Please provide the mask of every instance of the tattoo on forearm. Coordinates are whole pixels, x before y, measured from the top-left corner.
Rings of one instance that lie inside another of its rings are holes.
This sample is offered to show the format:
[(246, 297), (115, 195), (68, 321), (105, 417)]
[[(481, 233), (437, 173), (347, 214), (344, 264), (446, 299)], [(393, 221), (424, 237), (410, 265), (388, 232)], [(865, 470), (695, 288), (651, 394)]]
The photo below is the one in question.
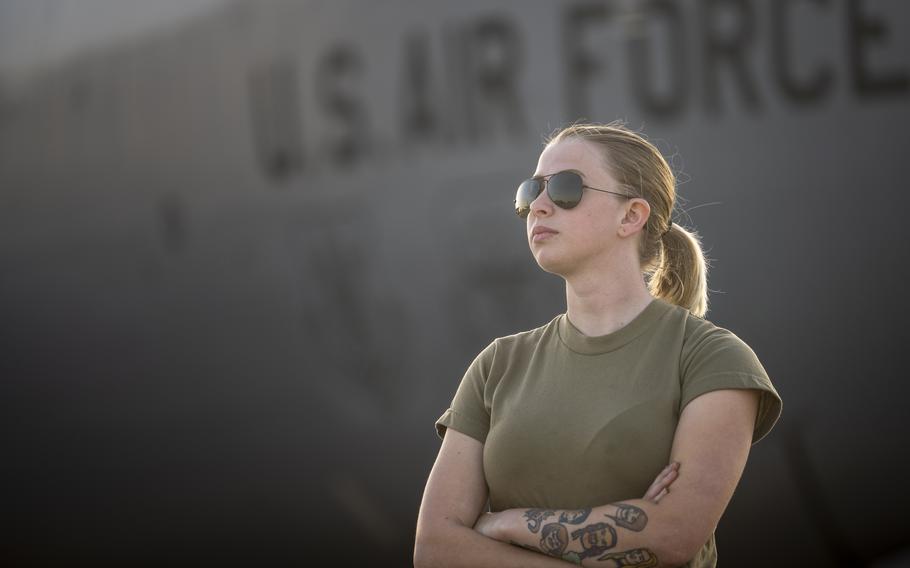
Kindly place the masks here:
[[(539, 547), (518, 543), (511, 540), (511, 544), (539, 553), (547, 554), (578, 565), (586, 558), (597, 557), (597, 561), (603, 561), (606, 568), (647, 568), (657, 566), (658, 562), (656, 555), (648, 549), (642, 548), (620, 552), (606, 553), (617, 544), (617, 531), (611, 524), (604, 522), (594, 523), (579, 528), (571, 532), (571, 539), (580, 541), (583, 551), (566, 551), (569, 541), (569, 532), (565, 525), (579, 525), (585, 522), (592, 512), (591, 508), (561, 511), (557, 522), (544, 523), (547, 519), (556, 515), (556, 511), (542, 508), (531, 508), (524, 513), (528, 529), (533, 533), (540, 533)], [(604, 515), (614, 522), (616, 526), (638, 532), (644, 529), (649, 521), (644, 510), (628, 504), (617, 504), (615, 513)]]
[(606, 523), (595, 523), (573, 531), (571, 535), (573, 539), (579, 540), (584, 550), (578, 555), (583, 559), (601, 554), (616, 545), (617, 535), (615, 529), (610, 525)]
[[(569, 552), (562, 554), (561, 559), (572, 563), (577, 565), (581, 565), (581, 561), (578, 557), (577, 553), (572, 552)], [(515, 541), (510, 541), (510, 544), (517, 546), (536, 553), (544, 553), (539, 548), (532, 545), (523, 544)]]
[(528, 529), (533, 533), (537, 533), (540, 529), (542, 522), (547, 518), (555, 514), (556, 513), (552, 510), (537, 508), (533, 508), (528, 510), (524, 513), (524, 517), (528, 520)]
[(607, 568), (620, 568), (624, 567), (637, 568), (647, 568), (657, 566), (658, 562), (657, 556), (653, 552), (648, 549), (641, 548), (622, 552), (608, 553), (598, 558), (598, 561), (608, 561)]
[(567, 529), (562, 524), (556, 523), (549, 523), (542, 528), (541, 533), (540, 547), (545, 552), (553, 556), (561, 556), (565, 550), (568, 543), (568, 536)]
[(647, 524), (648, 518), (645, 512), (641, 508), (626, 504), (616, 505), (617, 509), (616, 516), (604, 515), (614, 520), (617, 526), (629, 529), (637, 532), (643, 530)]
[(560, 514), (559, 521), (563, 523), (574, 524), (580, 524), (587, 519), (591, 512), (591, 508), (584, 509), (565, 511)]

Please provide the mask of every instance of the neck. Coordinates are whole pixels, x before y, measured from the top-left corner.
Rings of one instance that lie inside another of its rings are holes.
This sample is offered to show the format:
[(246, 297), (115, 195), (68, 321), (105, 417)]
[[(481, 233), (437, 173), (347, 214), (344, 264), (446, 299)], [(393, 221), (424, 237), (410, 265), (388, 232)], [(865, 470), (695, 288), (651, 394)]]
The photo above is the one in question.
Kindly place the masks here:
[(610, 266), (602, 266), (566, 277), (567, 316), (573, 325), (584, 334), (590, 337), (600, 336), (615, 332), (625, 326), (644, 310), (655, 299), (648, 290), (636, 259), (632, 261), (622, 261), (616, 259)]

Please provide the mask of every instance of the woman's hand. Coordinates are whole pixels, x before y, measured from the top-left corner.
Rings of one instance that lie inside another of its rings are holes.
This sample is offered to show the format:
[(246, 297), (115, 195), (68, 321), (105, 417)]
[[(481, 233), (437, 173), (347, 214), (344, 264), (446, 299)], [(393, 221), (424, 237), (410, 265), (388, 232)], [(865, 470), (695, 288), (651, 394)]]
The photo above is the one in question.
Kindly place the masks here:
[(652, 484), (641, 499), (651, 501), (656, 504), (669, 492), (669, 487), (678, 476), (679, 462), (672, 462), (659, 473)]

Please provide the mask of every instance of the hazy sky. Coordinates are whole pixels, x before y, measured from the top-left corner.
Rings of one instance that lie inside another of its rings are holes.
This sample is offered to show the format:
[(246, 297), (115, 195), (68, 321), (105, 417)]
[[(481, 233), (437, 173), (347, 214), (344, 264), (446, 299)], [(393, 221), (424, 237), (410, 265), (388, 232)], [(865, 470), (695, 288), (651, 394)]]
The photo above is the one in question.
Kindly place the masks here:
[(24, 71), (56, 62), (82, 50), (148, 32), (161, 25), (174, 23), (229, 0), (0, 0), (0, 74), (12, 77), (19, 75)]

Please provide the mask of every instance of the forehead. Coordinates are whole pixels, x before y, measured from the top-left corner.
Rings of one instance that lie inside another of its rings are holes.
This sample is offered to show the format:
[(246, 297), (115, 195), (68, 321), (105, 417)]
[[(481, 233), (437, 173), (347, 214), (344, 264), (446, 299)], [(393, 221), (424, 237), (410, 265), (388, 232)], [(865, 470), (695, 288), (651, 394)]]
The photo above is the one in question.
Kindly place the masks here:
[(539, 159), (535, 176), (547, 175), (569, 169), (574, 169), (583, 172), (587, 178), (596, 179), (604, 179), (609, 177), (605, 163), (605, 158), (601, 149), (594, 144), (579, 138), (570, 138), (557, 143), (547, 146), (541, 154)]

